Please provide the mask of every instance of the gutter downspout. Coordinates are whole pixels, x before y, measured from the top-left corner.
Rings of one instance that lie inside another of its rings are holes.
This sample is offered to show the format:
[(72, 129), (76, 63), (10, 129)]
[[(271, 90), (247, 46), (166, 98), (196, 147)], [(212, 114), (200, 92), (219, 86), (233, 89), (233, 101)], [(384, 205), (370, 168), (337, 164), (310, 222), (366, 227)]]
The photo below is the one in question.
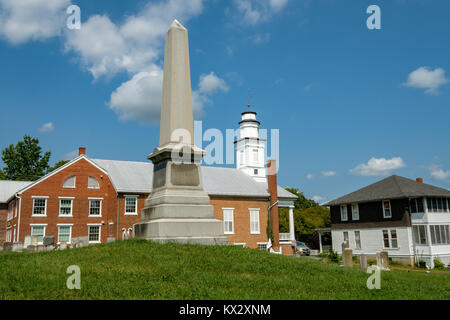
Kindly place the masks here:
[(17, 242), (20, 242), (20, 226), (21, 210), (21, 197), (19, 197), (16, 193), (16, 196), (19, 200), (19, 210), (18, 219), (17, 236)]
[(120, 203), (119, 205), (120, 201), (119, 194), (117, 194), (117, 220), (116, 241), (120, 240), (119, 239), (119, 211)]

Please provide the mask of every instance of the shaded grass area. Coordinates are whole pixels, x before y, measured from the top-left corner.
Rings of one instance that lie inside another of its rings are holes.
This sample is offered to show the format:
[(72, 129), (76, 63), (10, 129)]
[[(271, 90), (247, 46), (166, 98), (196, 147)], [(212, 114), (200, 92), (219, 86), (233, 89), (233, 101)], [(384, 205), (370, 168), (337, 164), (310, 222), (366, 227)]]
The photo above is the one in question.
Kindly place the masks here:
[[(251, 249), (246, 249), (234, 246), (208, 246), (168, 244), (162, 245), (143, 240), (129, 240), (77, 249), (32, 254), (26, 253), (0, 253), (0, 299), (281, 299), (285, 300), (296, 299), (450, 299), (450, 281), (449, 274), (408, 273), (404, 271), (381, 272), (381, 290), (368, 290), (366, 286), (368, 274), (356, 268), (343, 268), (335, 264), (329, 264), (313, 260), (275, 255)], [(69, 290), (66, 286), (68, 275), (65, 270), (71, 265), (78, 265), (81, 270), (81, 290)]]

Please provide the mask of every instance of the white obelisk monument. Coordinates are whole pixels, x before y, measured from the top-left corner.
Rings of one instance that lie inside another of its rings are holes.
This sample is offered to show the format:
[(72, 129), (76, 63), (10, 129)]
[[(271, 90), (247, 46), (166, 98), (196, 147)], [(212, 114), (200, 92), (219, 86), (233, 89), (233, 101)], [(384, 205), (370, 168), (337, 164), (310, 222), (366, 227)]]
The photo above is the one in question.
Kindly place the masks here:
[(134, 225), (134, 236), (163, 243), (172, 242), (218, 245), (226, 244), (227, 240), (223, 231), (223, 222), (214, 218), (214, 212), (208, 195), (204, 190), (200, 163), (205, 152), (194, 145), (193, 136), (193, 121), (188, 38), (188, 31), (175, 19), (166, 34), (165, 45), (162, 102), (159, 145), (148, 158), (154, 163), (152, 193), (146, 201), (146, 206), (142, 211), (142, 221)]

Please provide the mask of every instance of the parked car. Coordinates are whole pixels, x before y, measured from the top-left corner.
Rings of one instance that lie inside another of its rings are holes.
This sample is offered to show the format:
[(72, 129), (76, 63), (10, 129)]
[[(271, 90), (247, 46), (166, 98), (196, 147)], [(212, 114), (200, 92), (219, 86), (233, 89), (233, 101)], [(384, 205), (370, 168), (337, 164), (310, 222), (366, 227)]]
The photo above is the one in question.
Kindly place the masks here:
[(311, 251), (309, 247), (303, 242), (300, 241), (296, 241), (296, 251), (302, 255), (304, 255), (309, 256)]

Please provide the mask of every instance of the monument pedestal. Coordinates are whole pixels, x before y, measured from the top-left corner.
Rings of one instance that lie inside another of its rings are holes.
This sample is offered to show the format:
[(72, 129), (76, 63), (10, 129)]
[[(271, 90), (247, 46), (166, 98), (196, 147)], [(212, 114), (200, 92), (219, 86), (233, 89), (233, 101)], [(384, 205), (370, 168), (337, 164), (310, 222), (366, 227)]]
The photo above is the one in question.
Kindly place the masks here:
[[(134, 236), (163, 243), (171, 242), (210, 245), (225, 245), (228, 241), (223, 232), (223, 222), (214, 218), (214, 210), (209, 198), (203, 187), (200, 164), (196, 160), (185, 163), (174, 162), (171, 157), (172, 153), (171, 148), (157, 148), (149, 158), (154, 162), (153, 183), (153, 190), (146, 202), (146, 206), (141, 213), (141, 222), (134, 225)], [(192, 146), (188, 146), (194, 152), (190, 153), (201, 159), (202, 151)]]

